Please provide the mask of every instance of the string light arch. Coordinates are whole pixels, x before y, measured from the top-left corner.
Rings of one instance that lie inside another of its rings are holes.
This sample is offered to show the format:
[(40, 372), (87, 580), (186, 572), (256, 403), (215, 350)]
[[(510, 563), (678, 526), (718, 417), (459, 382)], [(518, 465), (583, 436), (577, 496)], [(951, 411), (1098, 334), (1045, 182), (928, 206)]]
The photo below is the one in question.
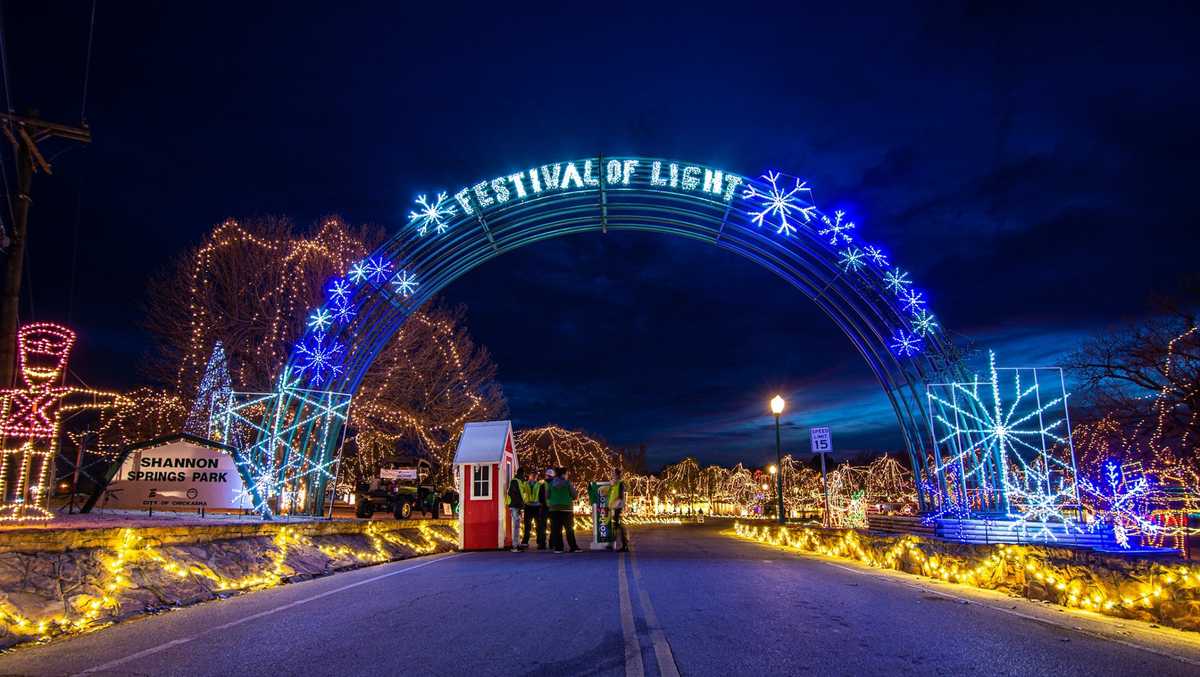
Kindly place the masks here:
[[(373, 361), (411, 313), (456, 279), (497, 256), (537, 242), (578, 233), (645, 231), (698, 240), (740, 255), (777, 274), (817, 305), (849, 339), (876, 377), (895, 412), (914, 468), (921, 475), (930, 454), (931, 434), (925, 393), (927, 383), (965, 377), (952, 343), (929, 304), (929, 296), (880, 244), (862, 238), (865, 231), (844, 212), (824, 213), (814, 203), (806, 182), (774, 171), (753, 175), (736, 174), (699, 164), (654, 158), (600, 156), (538, 166), (475, 183), (458, 190), (431, 189), (418, 196), (406, 224), (373, 253), (349, 266), (344, 275), (328, 281), (325, 304), (308, 312), (307, 331), (295, 346), (279, 380), (279, 389), (312, 388), (354, 394)], [(304, 436), (284, 442), (323, 463), (336, 452), (337, 434), (330, 437)], [(320, 486), (308, 495), (323, 496), (323, 478), (315, 478)]]

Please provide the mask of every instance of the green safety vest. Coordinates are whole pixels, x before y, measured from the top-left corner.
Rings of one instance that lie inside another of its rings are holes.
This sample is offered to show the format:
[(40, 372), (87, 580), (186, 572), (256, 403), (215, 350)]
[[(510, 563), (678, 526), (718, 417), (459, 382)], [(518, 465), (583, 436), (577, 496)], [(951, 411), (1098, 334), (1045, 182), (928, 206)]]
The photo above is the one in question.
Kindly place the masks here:
[(553, 482), (548, 485), (547, 494), (547, 504), (551, 509), (560, 508), (570, 509), (573, 502), (571, 494), (571, 484), (565, 482)]

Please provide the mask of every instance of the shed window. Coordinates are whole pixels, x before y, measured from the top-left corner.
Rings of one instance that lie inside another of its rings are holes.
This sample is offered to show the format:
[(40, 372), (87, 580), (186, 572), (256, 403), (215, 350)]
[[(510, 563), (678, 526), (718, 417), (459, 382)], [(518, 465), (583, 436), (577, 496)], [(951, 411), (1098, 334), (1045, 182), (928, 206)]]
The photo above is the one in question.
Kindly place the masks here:
[(472, 465), (472, 476), (471, 499), (489, 499), (492, 497), (491, 486), (491, 465)]

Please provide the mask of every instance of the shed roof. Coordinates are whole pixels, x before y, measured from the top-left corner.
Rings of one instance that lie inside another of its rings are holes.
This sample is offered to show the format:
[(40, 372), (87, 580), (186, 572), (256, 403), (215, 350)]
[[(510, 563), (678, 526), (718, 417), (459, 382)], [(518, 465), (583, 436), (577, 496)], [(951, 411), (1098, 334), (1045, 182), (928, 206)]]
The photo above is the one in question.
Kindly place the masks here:
[(503, 461), (505, 451), (513, 451), (511, 420), (500, 421), (472, 422), (465, 424), (463, 433), (460, 439), (454, 459), (454, 464), (497, 462)]

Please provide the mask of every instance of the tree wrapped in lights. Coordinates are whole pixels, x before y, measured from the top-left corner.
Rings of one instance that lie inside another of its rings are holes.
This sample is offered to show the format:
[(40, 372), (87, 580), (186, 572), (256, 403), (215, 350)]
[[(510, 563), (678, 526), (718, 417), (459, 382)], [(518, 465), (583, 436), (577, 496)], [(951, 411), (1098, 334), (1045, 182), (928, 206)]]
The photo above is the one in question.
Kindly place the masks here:
[(184, 432), (221, 442), (219, 419), (230, 406), (232, 399), (232, 384), (223, 347), (219, 340), (214, 345), (196, 396), (187, 420), (184, 425)]
[[(352, 289), (341, 275), (390, 278), (389, 261), (363, 262), (367, 252), (378, 238), (373, 232), (353, 230), (334, 217), (322, 221), (312, 233), (297, 232), (290, 223), (275, 218), (244, 224), (229, 219), (152, 284), (148, 324), (160, 346), (149, 375), (171, 385), (164, 398), (185, 398), (191, 406), (194, 393), (203, 393), (211, 347), (220, 341), (226, 354), (231, 385), (238, 392), (264, 392), (272, 389), (299, 336), (308, 328), (346, 319), (356, 312), (350, 297)], [(387, 346), (361, 384), (347, 428), (363, 437), (359, 455), (346, 461), (349, 484), (374, 474), (379, 460), (399, 449), (434, 459), (441, 480), (447, 480), (449, 458), (465, 421), (501, 417), (505, 410), (502, 393), (494, 380), (494, 367), (486, 351), (472, 342), (464, 327), (465, 311), (433, 305), (416, 311)], [(109, 423), (105, 430), (115, 432), (143, 427)], [(109, 447), (137, 440), (107, 440)], [(144, 411), (148, 417), (154, 407), (143, 401)], [(255, 438), (241, 438), (244, 444), (255, 443)], [(125, 421), (136, 415), (124, 412)], [(253, 407), (241, 410), (251, 415)]]
[(571, 472), (571, 481), (578, 485), (609, 480), (619, 456), (602, 441), (583, 432), (551, 425), (538, 428), (517, 431), (514, 441), (522, 467), (542, 470), (552, 467), (565, 467)]

